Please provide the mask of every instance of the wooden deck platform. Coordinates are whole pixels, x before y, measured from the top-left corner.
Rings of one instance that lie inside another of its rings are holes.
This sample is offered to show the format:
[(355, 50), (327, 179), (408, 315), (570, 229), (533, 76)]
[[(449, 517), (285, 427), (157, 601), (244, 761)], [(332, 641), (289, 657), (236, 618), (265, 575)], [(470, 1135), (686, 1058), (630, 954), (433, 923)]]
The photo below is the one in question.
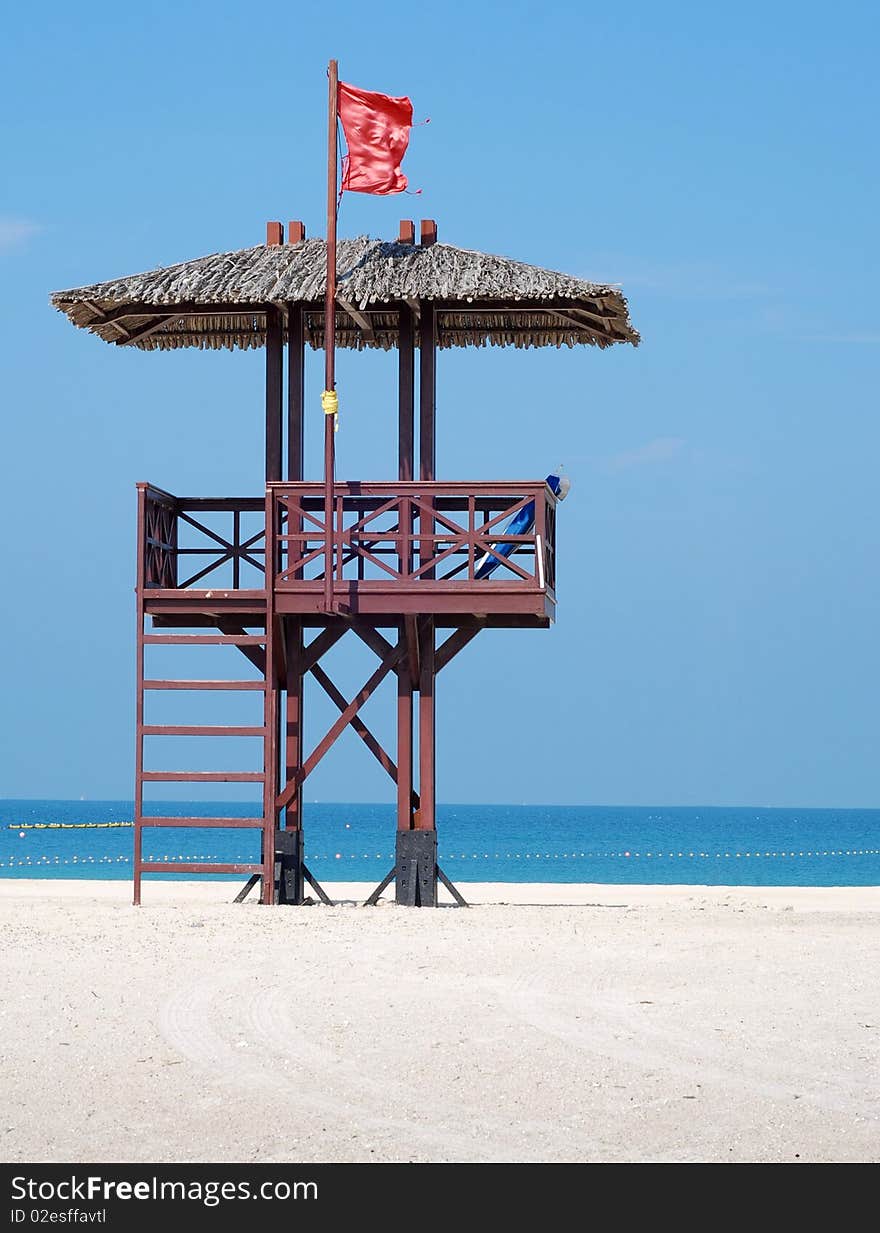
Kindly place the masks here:
[[(138, 484), (139, 509), (138, 530), (145, 612), (162, 625), (202, 625), (233, 617), (247, 625), (266, 620), (267, 577), (271, 579), (274, 612), (302, 617), (307, 625), (325, 624), (325, 575), (328, 559), (333, 578), (333, 599), (340, 612), (368, 618), (373, 625), (395, 625), (401, 617), (432, 616), (439, 626), (455, 626), (476, 617), (487, 626), (547, 627), (555, 617), (555, 497), (543, 480), (519, 482), (419, 482), (337, 483), (330, 535), (325, 525), (323, 487), (318, 483), (269, 483), (264, 498), (180, 498), (147, 483)], [(504, 535), (511, 517), (532, 503), (535, 523), (527, 535)], [(478, 576), (488, 561), (497, 563), (490, 577)]]

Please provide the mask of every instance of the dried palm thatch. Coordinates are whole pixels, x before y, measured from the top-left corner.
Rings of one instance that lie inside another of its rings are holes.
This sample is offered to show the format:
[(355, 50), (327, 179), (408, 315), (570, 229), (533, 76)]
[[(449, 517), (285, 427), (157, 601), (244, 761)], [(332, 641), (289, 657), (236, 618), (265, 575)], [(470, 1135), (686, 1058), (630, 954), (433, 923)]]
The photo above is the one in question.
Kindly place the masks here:
[[(627, 303), (618, 287), (591, 283), (509, 259), (438, 243), (424, 246), (359, 238), (339, 241), (337, 343), (339, 347), (390, 349), (398, 345), (399, 306), (432, 303), (436, 310), (437, 343), (441, 347), (490, 345), (528, 347), (588, 344), (604, 347), (624, 341), (638, 346), (639, 336), (629, 320)], [(107, 341), (145, 349), (261, 347), (265, 343), (267, 309), (303, 305), (307, 340), (314, 349), (323, 346), (326, 247), (323, 239), (307, 239), (295, 244), (262, 245), (234, 252), (212, 255), (141, 274), (53, 294), (50, 302), (76, 324)]]

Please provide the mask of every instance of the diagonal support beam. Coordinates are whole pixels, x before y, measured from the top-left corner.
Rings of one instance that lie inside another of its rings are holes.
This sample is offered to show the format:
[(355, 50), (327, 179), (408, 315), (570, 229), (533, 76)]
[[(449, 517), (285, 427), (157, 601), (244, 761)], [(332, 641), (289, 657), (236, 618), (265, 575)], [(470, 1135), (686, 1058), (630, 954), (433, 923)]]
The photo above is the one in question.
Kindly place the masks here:
[(358, 620), (354, 620), (349, 623), (356, 635), (381, 659), (388, 655), (392, 648), (391, 644), (380, 634), (376, 628)]
[[(385, 751), (377, 739), (358, 716), (354, 716), (349, 725), (354, 729), (390, 776), (394, 782), (398, 783), (398, 769), (396, 764)], [(343, 694), (337, 688), (329, 677), (319, 665), (314, 665), (311, 669), (311, 673), (340, 711), (344, 712), (348, 704)], [(412, 807), (416, 809), (420, 806), (417, 792), (412, 791)]]
[(548, 315), (561, 321), (579, 331), (595, 337), (599, 332), (593, 322), (597, 321), (601, 322), (601, 328), (607, 333), (611, 332), (610, 322), (602, 318), (597, 318), (590, 313), (583, 314), (590, 318), (591, 324), (583, 320), (556, 310), (548, 310)]
[(257, 884), (261, 879), (261, 874), (253, 874), (234, 898), (233, 902), (237, 904), (244, 902), (250, 892)]
[(191, 526), (202, 534), (216, 542), (221, 548), (232, 554), (235, 550), (235, 546), (211, 529), (181, 510), (178, 513), (178, 518)]
[(312, 666), (318, 662), (343, 636), (347, 628), (346, 624), (341, 622), (334, 625), (330, 625), (303, 650), (301, 661), (301, 670), (303, 675), (311, 671)]
[(460, 907), (470, 907), (458, 890), (439, 866), (438, 864), (435, 871), (438, 878), (450, 893)]
[(395, 865), (386, 876), (365, 901), (364, 906), (375, 906), (384, 890), (388, 887), (397, 874), (397, 866)]
[(176, 587), (181, 590), (185, 590), (215, 570), (219, 568), (232, 558), (233, 554), (229, 552), (219, 555), (206, 566), (184, 580), (177, 582)]
[(357, 309), (347, 300), (337, 294), (336, 300), (338, 304), (356, 324), (367, 339), (372, 340), (375, 338), (373, 326), (368, 317)]
[(399, 643), (383, 659), (379, 666), (362, 688), (358, 692), (309, 757), (288, 782), (276, 800), (276, 809), (284, 808), (294, 796), (299, 786), (308, 777), (381, 682), (397, 665), (404, 655), (403, 643)]
[(304, 878), (312, 887), (316, 892), (323, 903), (328, 906), (334, 906), (333, 902), (308, 868), (303, 863), (303, 874)]
[[(418, 684), (420, 677), (420, 643), (421, 635), (420, 622), (416, 616), (404, 618), (406, 650), (410, 679)], [(373, 627), (358, 621), (352, 621), (352, 628), (365, 644), (381, 658), (391, 650), (391, 644)]]
[[(266, 669), (266, 661), (265, 650), (257, 646), (238, 645), (238, 649), (265, 677)], [(245, 635), (246, 630), (240, 623), (224, 618), (217, 620), (217, 626), (222, 633), (233, 635)]]
[[(115, 340), (117, 346), (129, 346), (150, 336), (164, 327), (171, 318), (163, 316), (153, 320), (140, 328), (131, 332), (127, 332)], [(117, 332), (120, 328), (117, 323), (109, 322)]]
[(435, 672), (438, 673), (444, 667), (480, 632), (484, 625), (482, 620), (478, 619), (471, 623), (465, 624), (460, 627), (447, 638), (436, 651), (435, 662)]

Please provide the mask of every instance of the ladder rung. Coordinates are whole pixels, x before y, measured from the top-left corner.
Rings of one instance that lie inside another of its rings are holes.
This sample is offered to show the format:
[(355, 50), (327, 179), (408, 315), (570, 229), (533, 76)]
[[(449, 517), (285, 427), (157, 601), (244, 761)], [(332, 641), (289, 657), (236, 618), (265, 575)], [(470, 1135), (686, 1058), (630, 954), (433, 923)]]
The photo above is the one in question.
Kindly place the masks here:
[(195, 817), (144, 817), (137, 823), (142, 827), (200, 827), (245, 828), (263, 828), (263, 822), (261, 818), (196, 817)]
[(148, 634), (143, 636), (144, 644), (153, 644), (172, 645), (176, 644), (195, 645), (221, 645), (225, 644), (238, 646), (247, 645), (263, 645), (266, 641), (266, 635), (225, 634), (198, 635), (155, 634)]
[(259, 864), (216, 864), (173, 862), (150, 862), (139, 865), (141, 873), (164, 872), (211, 873), (222, 874), (255, 874), (265, 875), (264, 867)]
[(264, 772), (199, 771), (151, 771), (141, 773), (141, 779), (146, 782), (169, 782), (182, 781), (205, 782), (264, 782)]
[(143, 735), (184, 736), (265, 736), (266, 732), (265, 726), (239, 726), (217, 725), (200, 726), (196, 725), (143, 725), (142, 729)]
[(265, 681), (211, 680), (172, 680), (150, 679), (143, 682), (143, 689), (148, 690), (242, 690), (264, 691), (265, 687)]

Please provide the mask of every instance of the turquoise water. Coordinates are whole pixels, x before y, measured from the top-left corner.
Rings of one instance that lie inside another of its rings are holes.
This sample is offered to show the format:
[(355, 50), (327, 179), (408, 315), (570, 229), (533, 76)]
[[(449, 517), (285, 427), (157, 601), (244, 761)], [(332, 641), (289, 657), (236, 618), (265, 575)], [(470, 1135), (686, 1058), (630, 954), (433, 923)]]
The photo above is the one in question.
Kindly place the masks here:
[[(880, 886), (880, 810), (445, 805), (438, 808), (439, 863), (454, 881), (648, 883), (659, 884)], [(132, 827), (105, 824), (132, 822), (131, 801), (68, 801), (4, 800), (0, 802), (0, 877), (131, 878)], [(324, 804), (306, 806), (306, 860), (318, 879), (379, 882), (393, 863), (395, 819), (393, 805)], [(145, 831), (144, 854), (147, 860), (246, 862), (259, 858), (259, 837), (253, 831), (182, 828)], [(162, 803), (154, 806), (157, 815), (253, 816), (253, 804)], [(40, 823), (94, 824), (87, 828), (31, 830)]]

